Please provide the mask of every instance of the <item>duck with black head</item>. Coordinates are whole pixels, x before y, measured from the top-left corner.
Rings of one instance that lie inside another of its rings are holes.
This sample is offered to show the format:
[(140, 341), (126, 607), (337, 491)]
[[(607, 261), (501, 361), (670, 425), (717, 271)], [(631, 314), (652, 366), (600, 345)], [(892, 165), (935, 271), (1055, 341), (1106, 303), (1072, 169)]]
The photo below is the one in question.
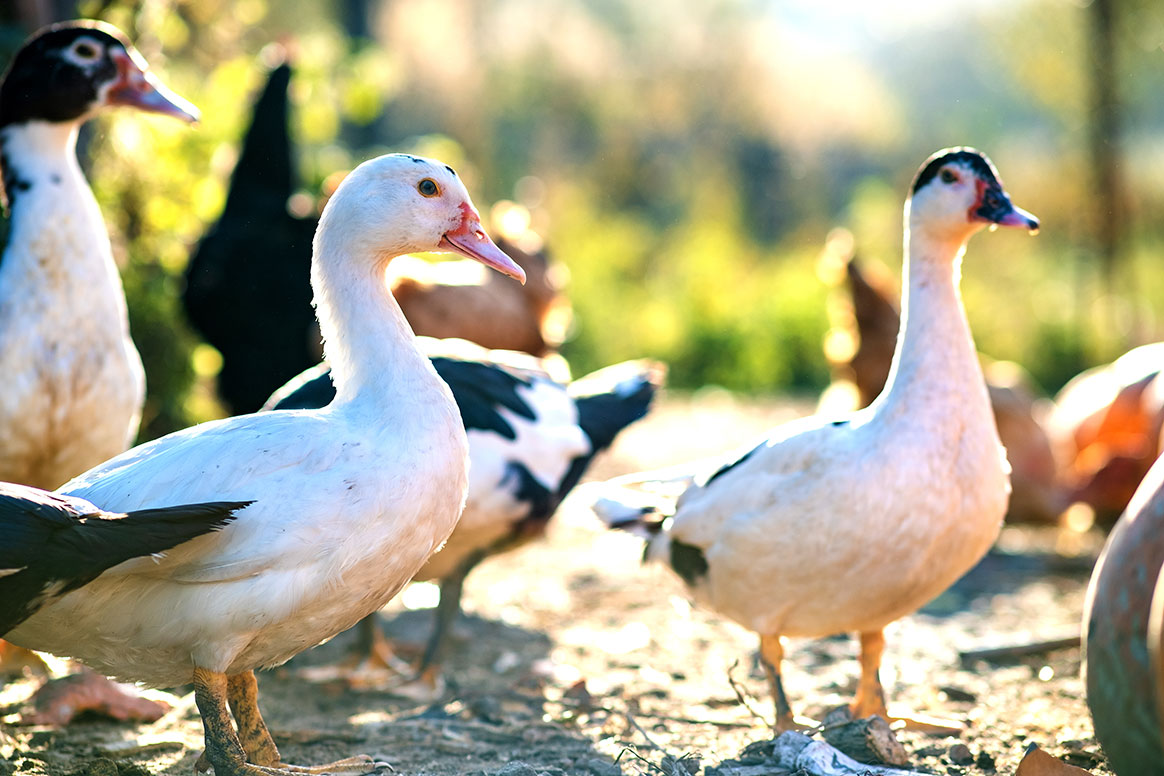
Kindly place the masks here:
[[(0, 80), (0, 198), (8, 212), (7, 239), (0, 257), (0, 371), (0, 480), (50, 489), (127, 448), (136, 435), (145, 393), (144, 370), (129, 333), (125, 298), (102, 215), (75, 156), (78, 130), (85, 121), (109, 107), (124, 106), (194, 122), (199, 115), (192, 105), (165, 89), (123, 34), (111, 25), (93, 21), (73, 21), (45, 27), (23, 43)], [(38, 660), (0, 641), (0, 666), (13, 667)], [(67, 699), (61, 708), (78, 705)]]
[(613, 527), (634, 529), (648, 538), (646, 558), (666, 563), (684, 580), (696, 600), (759, 634), (761, 656), (766, 667), (780, 729), (796, 726), (781, 680), (785, 636), (820, 637), (845, 631), (859, 633), (861, 675), (851, 709), (855, 716), (888, 715), (878, 672), (884, 647), (883, 628), (936, 597), (977, 562), (995, 541), (1008, 503), (1008, 470), (958, 287), (967, 241), (981, 229), (1003, 226), (1037, 230), (1038, 220), (1012, 204), (993, 165), (979, 150), (954, 147), (934, 154), (918, 169), (905, 208), (902, 324), (890, 373), (882, 393), (867, 408), (838, 418), (815, 416), (781, 426), (741, 456), (708, 467), (667, 473), (682, 495), (669, 501), (641, 488), (664, 478), (642, 473), (592, 487), (596, 512)]
[(96, 21), (74, 21), (45, 28), (29, 39), (17, 53), (0, 81), (0, 168), (10, 220), (7, 243), (0, 258), (0, 369), (5, 381), (0, 394), (0, 480), (52, 488), (129, 447), (136, 435), (144, 396), (144, 371), (129, 334), (125, 297), (101, 212), (82, 172), (76, 154), (77, 131), (84, 122), (107, 107), (126, 106), (191, 122), (199, 116), (192, 105), (167, 90), (154, 76), (139, 53), (117, 29)]

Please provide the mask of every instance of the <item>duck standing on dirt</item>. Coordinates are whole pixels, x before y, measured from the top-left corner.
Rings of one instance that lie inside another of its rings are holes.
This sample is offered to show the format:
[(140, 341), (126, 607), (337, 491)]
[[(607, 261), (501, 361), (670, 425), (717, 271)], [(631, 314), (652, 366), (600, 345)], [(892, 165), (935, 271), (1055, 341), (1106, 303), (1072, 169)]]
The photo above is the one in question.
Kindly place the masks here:
[(167, 91), (151, 74), (141, 56), (117, 29), (98, 22), (80, 21), (53, 25), (36, 34), (19, 50), (0, 83), (0, 164), (10, 217), (7, 243), (0, 261), (0, 369), (7, 379), (0, 395), (0, 479), (50, 489), (126, 449), (136, 436), (144, 395), (144, 371), (130, 337), (125, 298), (102, 215), (78, 163), (75, 148), (80, 125), (105, 107), (124, 105), (189, 121), (198, 119), (194, 106)]
[(1012, 205), (991, 162), (977, 150), (956, 147), (935, 153), (920, 168), (905, 206), (903, 323), (888, 383), (873, 405), (838, 419), (808, 418), (777, 428), (767, 440), (734, 461), (701, 475), (670, 478), (683, 490), (676, 501), (632, 487), (658, 484), (661, 477), (634, 474), (596, 487), (596, 512), (611, 526), (638, 530), (648, 537), (647, 557), (670, 564), (699, 602), (760, 634), (760, 647), (781, 729), (795, 725), (781, 682), (784, 636), (816, 637), (856, 630), (861, 642), (861, 676), (851, 710), (856, 717), (887, 713), (878, 671), (884, 645), (883, 628), (934, 598), (976, 563), (995, 541), (1007, 507), (1008, 471), (957, 284), (968, 238), (986, 226), (1001, 225), (1037, 230), (1038, 220)]
[[(50, 26), (33, 35), (16, 54), (0, 81), (0, 169), (3, 185), (0, 199), (8, 206), (7, 241), (0, 256), (0, 367), (7, 380), (0, 395), (0, 480), (51, 489), (128, 448), (137, 433), (145, 391), (144, 371), (129, 333), (125, 298), (102, 215), (76, 158), (76, 143), (80, 125), (103, 109), (122, 105), (194, 122), (198, 110), (160, 85), (138, 52), (116, 28), (94, 21), (73, 21)], [(0, 663), (5, 671), (40, 660), (0, 641)], [(109, 704), (124, 693), (110, 685), (106, 688)]]
[[(522, 272), (486, 235), (466, 190), (451, 168), (432, 160), (395, 153), (363, 163), (345, 179), (324, 210), (314, 241), (312, 278), (318, 317), (338, 395), (325, 409), (244, 415), (195, 426), (130, 450), (68, 483), (60, 492), (117, 511), (146, 509), (179, 501), (252, 501), (222, 530), (178, 546), (163, 559), (124, 563), (40, 610), (9, 634), (17, 644), (75, 658), (110, 676), (160, 687), (193, 682), (207, 740), (203, 762), (222, 776), (303, 772), (283, 763), (259, 713), (254, 669), (276, 665), (348, 628), (383, 605), (404, 586), (451, 533), (462, 510), (467, 488), (467, 439), (450, 391), (415, 344), (415, 338), (382, 280), (387, 261), (411, 251), (457, 252), (522, 280)], [(322, 772), (367, 772), (376, 766), (368, 757), (355, 757), (317, 769)]]
[[(468, 436), (470, 465), (468, 497), (463, 515), (443, 548), (430, 558), (413, 580), (440, 580), (440, 597), (433, 629), (420, 664), (422, 677), (436, 665), (449, 630), (461, 611), (461, 598), (465, 577), (484, 559), (514, 549), (544, 534), (549, 520), (599, 452), (610, 446), (619, 432), (645, 415), (666, 373), (661, 363), (634, 360), (611, 366), (563, 385), (551, 377), (540, 360), (524, 353), (486, 349), (465, 340), (418, 338), (418, 343), (452, 391)], [(323, 363), (299, 376), (273, 396), (265, 408), (274, 410), (324, 407), (335, 395), (330, 369)], [(383, 667), (391, 667), (391, 654), (371, 615), (363, 621), (359, 650)]]

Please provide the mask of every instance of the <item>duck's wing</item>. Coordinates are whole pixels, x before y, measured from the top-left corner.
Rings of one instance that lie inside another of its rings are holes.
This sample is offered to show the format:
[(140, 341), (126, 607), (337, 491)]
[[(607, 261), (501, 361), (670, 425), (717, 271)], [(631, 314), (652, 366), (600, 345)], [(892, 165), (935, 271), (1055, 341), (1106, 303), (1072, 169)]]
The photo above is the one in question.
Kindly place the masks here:
[[(89, 500), (103, 509), (120, 512), (165, 506), (174, 502), (254, 501), (222, 535), (201, 538), (168, 554), (161, 564), (146, 560), (123, 564), (111, 572), (152, 574), (193, 582), (206, 582), (251, 575), (280, 564), (310, 563), (328, 548), (319, 546), (317, 516), (329, 513), (335, 493), (318, 486), (318, 473), (339, 483), (348, 468), (366, 465), (356, 459), (361, 453), (360, 446), (319, 444), (334, 432), (320, 412), (283, 412), (239, 416), (196, 426), (136, 447), (67, 483), (59, 492)], [(263, 507), (265, 497), (277, 494), (281, 502), (299, 503), (304, 508), (277, 513)]]
[(256, 413), (207, 422), (173, 433), (128, 450), (66, 483), (56, 492), (87, 499), (100, 508), (121, 511), (163, 506), (176, 500), (187, 502), (216, 500), (220, 498), (257, 500), (261, 494), (239, 495), (252, 486), (262, 488), (264, 480), (277, 471), (295, 466), (304, 472), (326, 469), (342, 452), (342, 447), (318, 443), (322, 435), (330, 431), (329, 422), (318, 413), (297, 412), (293, 413)]
[(516, 439), (517, 432), (503, 410), (529, 421), (536, 421), (538, 414), (529, 394), (536, 379), (552, 383), (544, 373), (538, 374), (482, 359), (446, 356), (438, 356), (430, 358), (438, 374), (450, 387), (467, 431), (475, 430), (492, 432), (510, 440)]
[(131, 558), (161, 553), (195, 537), (225, 526), (247, 502), (221, 502), (183, 505), (118, 514), (101, 511), (83, 499), (64, 497), (26, 486), (0, 483), (0, 636), (9, 631), (44, 604), (97, 578), (102, 572)]
[(774, 429), (759, 444), (751, 444), (732, 452), (648, 472), (627, 474), (607, 481), (582, 486), (594, 512), (607, 526), (650, 537), (665, 529), (689, 543), (704, 547), (713, 543), (724, 521), (741, 514), (752, 514), (762, 509), (764, 496), (756, 483), (771, 484), (785, 478), (790, 482), (815, 466), (819, 458), (835, 448), (842, 437), (849, 437), (860, 418), (860, 413), (840, 419), (811, 416), (786, 423)]

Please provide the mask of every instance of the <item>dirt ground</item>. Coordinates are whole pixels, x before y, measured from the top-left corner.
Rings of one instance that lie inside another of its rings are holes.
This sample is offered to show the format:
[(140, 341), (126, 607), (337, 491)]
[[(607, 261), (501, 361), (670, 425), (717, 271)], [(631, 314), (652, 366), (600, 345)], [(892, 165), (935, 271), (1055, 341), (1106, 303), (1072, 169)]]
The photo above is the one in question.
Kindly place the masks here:
[[(310, 683), (300, 671), (342, 658), (353, 637), (350, 632), (259, 678), (261, 705), (286, 761), (309, 765), (363, 752), (390, 763), (401, 774), (495, 774), (513, 776), (658, 773), (663, 757), (681, 758), (692, 774), (738, 755), (747, 743), (771, 738), (764, 724), (739, 702), (728, 677), (731, 672), (758, 711), (769, 716), (771, 707), (755, 657), (756, 638), (737, 626), (689, 605), (680, 585), (662, 569), (640, 566), (641, 544), (632, 536), (602, 531), (586, 509), (567, 501), (547, 539), (485, 563), (467, 580), (464, 617), (456, 630), (445, 673), (448, 685), (436, 701), (383, 689), (351, 689), (337, 681)], [(1087, 579), (1103, 537), (1089, 534), (1066, 541), (1053, 529), (1007, 528), (996, 550), (949, 592), (890, 630), (883, 674), (891, 704), (967, 723), (960, 739), (900, 733), (913, 769), (939, 774), (1012, 774), (1030, 741), (1097, 774), (1109, 774), (1092, 733), (1079, 673), (1080, 651), (1076, 646), (1026, 658), (960, 663), (959, 651), (1077, 635)], [(13, 740), (0, 740), (0, 773), (111, 776), (191, 773), (201, 746), (201, 728), (189, 687), (156, 694), (174, 706), (159, 722), (145, 725), (83, 719), (65, 729), (10, 728)], [(628, 430), (592, 472), (598, 478), (700, 457), (754, 442), (766, 428), (811, 410), (807, 401), (737, 402), (724, 393), (667, 398), (649, 419)], [(790, 643), (785, 683), (795, 709), (815, 718), (850, 698), (857, 680), (856, 645), (848, 636)], [(417, 608), (435, 589), (415, 585), (380, 615), (386, 631), (405, 648), (423, 643), (431, 612)], [(0, 705), (10, 716), (37, 683), (28, 679), (10, 684), (0, 694)]]

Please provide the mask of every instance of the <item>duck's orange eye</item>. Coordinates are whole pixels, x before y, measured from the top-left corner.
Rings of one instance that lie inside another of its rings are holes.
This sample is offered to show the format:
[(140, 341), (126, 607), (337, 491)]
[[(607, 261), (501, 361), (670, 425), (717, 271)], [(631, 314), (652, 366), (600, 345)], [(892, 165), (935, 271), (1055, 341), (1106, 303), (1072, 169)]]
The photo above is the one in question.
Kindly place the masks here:
[(956, 182), (958, 179), (957, 175), (948, 169), (943, 169), (940, 174), (940, 177), (943, 182), (948, 184)]
[(72, 50), (73, 54), (82, 60), (91, 61), (97, 58), (99, 54), (98, 49), (91, 43), (82, 41), (75, 44)]
[(417, 189), (422, 196), (430, 198), (438, 196), (440, 193), (440, 189), (437, 183), (430, 178), (426, 178), (419, 182)]

